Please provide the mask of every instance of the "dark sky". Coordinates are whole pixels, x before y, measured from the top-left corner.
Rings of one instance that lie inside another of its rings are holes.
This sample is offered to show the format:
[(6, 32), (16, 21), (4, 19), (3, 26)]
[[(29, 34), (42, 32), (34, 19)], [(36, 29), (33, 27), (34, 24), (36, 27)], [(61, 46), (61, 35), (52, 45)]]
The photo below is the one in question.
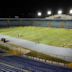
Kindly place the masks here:
[(0, 1), (0, 17), (10, 17), (8, 16), (15, 17), (13, 16), (18, 15), (20, 17), (27, 17), (25, 18), (31, 17), (35, 17), (36, 16), (36, 12), (38, 11), (42, 11), (43, 15), (45, 15), (47, 10), (50, 9), (52, 10), (55, 15), (57, 11), (57, 10), (61, 8), (64, 10), (64, 13), (68, 13), (68, 11), (71, 7), (72, 9), (72, 1), (68, 0), (37, 0), (39, 1), (35, 0), (21, 0), (23, 1), (19, 0), (21, 1), (17, 0), (18, 1), (9, 1), (8, 3), (6, 2), (5, 1), (1, 3)]

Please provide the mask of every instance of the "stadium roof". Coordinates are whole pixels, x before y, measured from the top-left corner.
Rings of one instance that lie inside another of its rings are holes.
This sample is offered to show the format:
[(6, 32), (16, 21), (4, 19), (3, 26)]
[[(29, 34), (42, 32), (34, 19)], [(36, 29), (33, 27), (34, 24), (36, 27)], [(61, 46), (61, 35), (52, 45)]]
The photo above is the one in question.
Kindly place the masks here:
[(58, 15), (53, 15), (45, 18), (48, 19), (59, 19), (68, 20), (72, 20), (72, 16), (64, 14), (59, 15), (57, 14)]

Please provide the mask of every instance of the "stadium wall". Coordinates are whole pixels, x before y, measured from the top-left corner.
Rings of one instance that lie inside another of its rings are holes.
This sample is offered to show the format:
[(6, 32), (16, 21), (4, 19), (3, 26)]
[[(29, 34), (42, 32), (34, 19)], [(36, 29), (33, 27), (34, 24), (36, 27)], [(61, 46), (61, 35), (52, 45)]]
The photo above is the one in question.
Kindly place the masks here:
[(36, 18), (0, 18), (0, 27), (7, 27), (20, 26), (32, 26), (45, 27), (50, 27), (63, 28), (68, 28), (72, 29), (72, 20), (64, 20), (58, 19), (54, 20), (50, 19)]

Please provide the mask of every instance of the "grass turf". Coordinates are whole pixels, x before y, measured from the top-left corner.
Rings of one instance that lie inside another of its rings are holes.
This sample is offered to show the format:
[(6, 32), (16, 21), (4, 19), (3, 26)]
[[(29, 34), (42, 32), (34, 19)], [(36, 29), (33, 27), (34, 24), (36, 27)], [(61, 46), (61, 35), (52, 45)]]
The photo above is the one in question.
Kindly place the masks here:
[(72, 48), (72, 29), (67, 29), (59, 28), (55, 28), (41, 27), (15, 27), (13, 28), (5, 28), (7, 29), (4, 28), (0, 29), (0, 34), (3, 34), (8, 35), (14, 37), (25, 39), (33, 41), (38, 43), (42, 43), (45, 44), (59, 47)]

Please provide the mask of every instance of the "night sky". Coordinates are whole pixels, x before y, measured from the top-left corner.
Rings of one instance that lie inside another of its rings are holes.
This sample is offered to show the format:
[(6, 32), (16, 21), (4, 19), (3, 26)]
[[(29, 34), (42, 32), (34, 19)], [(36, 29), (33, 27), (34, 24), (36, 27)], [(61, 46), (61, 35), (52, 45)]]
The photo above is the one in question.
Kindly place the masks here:
[(52, 9), (53, 14), (56, 14), (58, 9), (63, 9), (64, 12), (63, 13), (67, 14), (70, 8), (72, 8), (72, 2), (68, 0), (37, 0), (39, 1), (35, 0), (19, 0), (21, 1), (17, 0), (19, 1), (9, 1), (7, 4), (5, 1), (1, 3), (0, 1), (0, 17), (12, 17), (17, 16), (21, 17), (28, 18), (36, 17), (37, 12), (40, 11), (43, 13), (43, 18), (46, 14), (46, 11), (50, 9), (51, 11)]

